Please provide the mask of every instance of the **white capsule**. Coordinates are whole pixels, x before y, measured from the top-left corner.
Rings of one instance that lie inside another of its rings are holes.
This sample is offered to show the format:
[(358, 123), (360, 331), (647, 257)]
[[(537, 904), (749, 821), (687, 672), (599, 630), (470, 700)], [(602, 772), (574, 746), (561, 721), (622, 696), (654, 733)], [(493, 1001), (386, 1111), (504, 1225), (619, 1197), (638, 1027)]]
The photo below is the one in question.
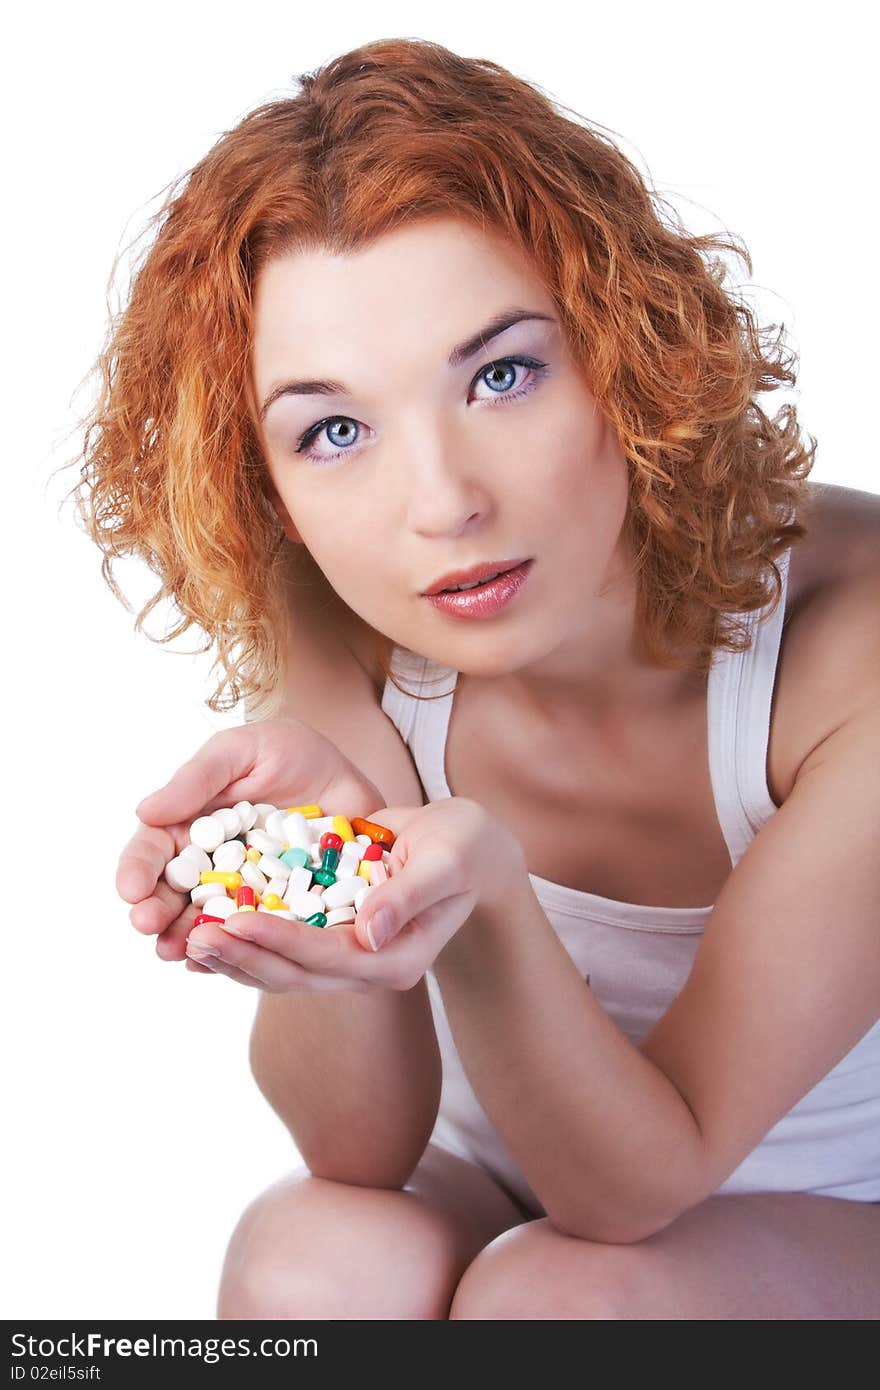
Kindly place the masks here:
[(217, 871), (234, 872), (239, 870), (246, 857), (245, 845), (240, 840), (234, 839), (223, 842), (213, 853), (213, 866)]
[(283, 851), (283, 842), (270, 835), (264, 830), (252, 829), (248, 834), (247, 842), (250, 847), (258, 849), (262, 853), (278, 857)]
[(241, 832), (242, 829), (240, 815), (232, 808), (221, 808), (212, 813), (216, 817), (221, 820), (224, 826), (226, 840), (230, 840)]
[(315, 841), (319, 841), (321, 836), (328, 831), (333, 831), (333, 816), (326, 816), (307, 820), (312, 836)]
[(290, 875), (290, 867), (280, 859), (273, 855), (264, 853), (258, 862), (258, 866), (261, 872), (271, 879), (280, 878), (286, 883)]
[(336, 871), (335, 871), (338, 878), (356, 875), (358, 866), (364, 853), (365, 847), (351, 842), (347, 842), (341, 852)]
[(222, 820), (214, 815), (197, 818), (190, 827), (190, 840), (192, 844), (209, 853), (213, 852), (227, 838)]
[(256, 813), (253, 827), (261, 830), (265, 828), (266, 817), (277, 809), (273, 804), (267, 803), (257, 803), (254, 808)]
[(191, 858), (194, 863), (198, 864), (200, 873), (209, 871), (214, 867), (211, 858), (204, 850), (193, 844), (188, 844), (181, 852), (179, 857)]
[(253, 861), (245, 859), (238, 870), (246, 884), (262, 895), (267, 889), (268, 880)]
[(349, 877), (345, 878), (338, 878), (334, 884), (324, 887), (322, 894), (322, 900), (327, 907), (331, 908), (352, 905), (360, 888), (362, 881), (361, 877)]
[(313, 835), (310, 827), (312, 823), (301, 812), (292, 812), (284, 817), (281, 828), (284, 839), (292, 848), (299, 848), (310, 851), (313, 841)]
[(326, 926), (329, 927), (340, 924), (354, 922), (356, 913), (353, 906), (341, 906), (330, 910), (327, 914), (327, 919)]
[(204, 914), (225, 919), (238, 910), (234, 899), (224, 896), (218, 896), (208, 899), (203, 905), (202, 910)]
[(165, 881), (175, 891), (189, 893), (200, 881), (201, 870), (192, 858), (177, 856), (166, 864), (164, 872)]
[(247, 832), (255, 825), (257, 817), (257, 808), (246, 799), (235, 804), (233, 809), (239, 815), (240, 827), (242, 832)]
[(200, 884), (191, 891), (191, 902), (195, 905), (201, 907), (212, 897), (216, 895), (217, 883)]
[(369, 835), (364, 834), (360, 834), (355, 837), (355, 843), (361, 844), (365, 848), (373, 843)]

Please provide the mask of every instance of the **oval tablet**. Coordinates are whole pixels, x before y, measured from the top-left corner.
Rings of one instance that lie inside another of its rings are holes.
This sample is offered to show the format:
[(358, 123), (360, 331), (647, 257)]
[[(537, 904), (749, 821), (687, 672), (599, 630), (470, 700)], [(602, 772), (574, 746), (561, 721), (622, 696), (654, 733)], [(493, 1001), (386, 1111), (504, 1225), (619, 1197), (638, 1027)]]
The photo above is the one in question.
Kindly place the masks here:
[(178, 856), (168, 862), (165, 867), (164, 874), (165, 880), (175, 891), (189, 893), (199, 884), (201, 872), (197, 864), (190, 858)]

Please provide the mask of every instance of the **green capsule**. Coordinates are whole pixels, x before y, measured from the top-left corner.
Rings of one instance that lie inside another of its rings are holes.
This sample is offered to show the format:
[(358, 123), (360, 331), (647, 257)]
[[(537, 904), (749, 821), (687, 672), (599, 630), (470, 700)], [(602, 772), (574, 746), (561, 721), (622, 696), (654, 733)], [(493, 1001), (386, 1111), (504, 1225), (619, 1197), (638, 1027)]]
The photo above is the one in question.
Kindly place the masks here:
[(320, 928), (326, 927), (327, 921), (327, 916), (323, 913), (319, 912), (314, 914), (310, 918), (305, 919), (305, 923)]
[(295, 847), (285, 851), (279, 856), (280, 860), (291, 868), (302, 867), (309, 867), (310, 861), (309, 851), (301, 848)]
[(324, 871), (334, 872), (340, 857), (340, 851), (332, 847), (329, 847), (323, 851), (321, 869)]
[(313, 875), (313, 882), (319, 883), (325, 887), (332, 885), (337, 881), (336, 876), (333, 872), (322, 869), (317, 869)]

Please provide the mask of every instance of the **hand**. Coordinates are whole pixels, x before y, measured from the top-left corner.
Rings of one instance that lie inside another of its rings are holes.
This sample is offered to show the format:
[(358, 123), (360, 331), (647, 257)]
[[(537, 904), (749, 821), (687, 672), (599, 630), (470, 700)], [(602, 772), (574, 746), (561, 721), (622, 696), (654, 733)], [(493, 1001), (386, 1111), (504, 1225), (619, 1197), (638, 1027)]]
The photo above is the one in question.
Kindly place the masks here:
[[(455, 933), (478, 906), (497, 910), (508, 898), (513, 884), (529, 877), (524, 852), (515, 836), (476, 802), (455, 796), (420, 808), (385, 808), (375, 813), (375, 819), (395, 833), (396, 839), (389, 855), (388, 880), (372, 888), (354, 922), (321, 930), (265, 912), (232, 914), (223, 925), (205, 923), (194, 931), (192, 939), (222, 953), (213, 968), (270, 992), (387, 989), (409, 990), (420, 980)], [(375, 925), (378, 912), (384, 908), (391, 912), (391, 933), (381, 945)], [(378, 949), (373, 951), (371, 933)]]
[[(189, 828), (196, 818), (246, 799), (254, 803), (265, 801), (279, 806), (319, 804), (329, 812), (370, 819), (382, 802), (381, 792), (341, 753), (334, 744), (305, 723), (292, 717), (258, 722), (217, 732), (157, 791), (144, 798), (135, 810), (141, 824), (122, 852), (116, 874), (117, 893), (133, 906), (129, 917), (138, 932), (157, 935), (156, 952), (163, 960), (184, 960), (187, 937), (198, 910), (187, 895), (171, 889), (162, 877), (166, 863), (189, 843)], [(187, 968), (203, 972), (204, 968), (188, 960)]]

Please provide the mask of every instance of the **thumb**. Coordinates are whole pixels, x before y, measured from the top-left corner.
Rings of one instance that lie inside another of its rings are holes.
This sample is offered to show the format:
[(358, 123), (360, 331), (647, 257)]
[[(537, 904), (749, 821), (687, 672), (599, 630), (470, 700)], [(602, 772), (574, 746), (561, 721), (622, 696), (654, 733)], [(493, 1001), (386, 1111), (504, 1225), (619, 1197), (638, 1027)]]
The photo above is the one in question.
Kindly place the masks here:
[(229, 799), (242, 799), (246, 793), (238, 795), (240, 788), (246, 785), (256, 759), (256, 745), (252, 725), (239, 728), (223, 730), (214, 735), (185, 763), (176, 771), (164, 786), (142, 799), (135, 809), (137, 817), (147, 825), (164, 826), (215, 810), (231, 803)]

